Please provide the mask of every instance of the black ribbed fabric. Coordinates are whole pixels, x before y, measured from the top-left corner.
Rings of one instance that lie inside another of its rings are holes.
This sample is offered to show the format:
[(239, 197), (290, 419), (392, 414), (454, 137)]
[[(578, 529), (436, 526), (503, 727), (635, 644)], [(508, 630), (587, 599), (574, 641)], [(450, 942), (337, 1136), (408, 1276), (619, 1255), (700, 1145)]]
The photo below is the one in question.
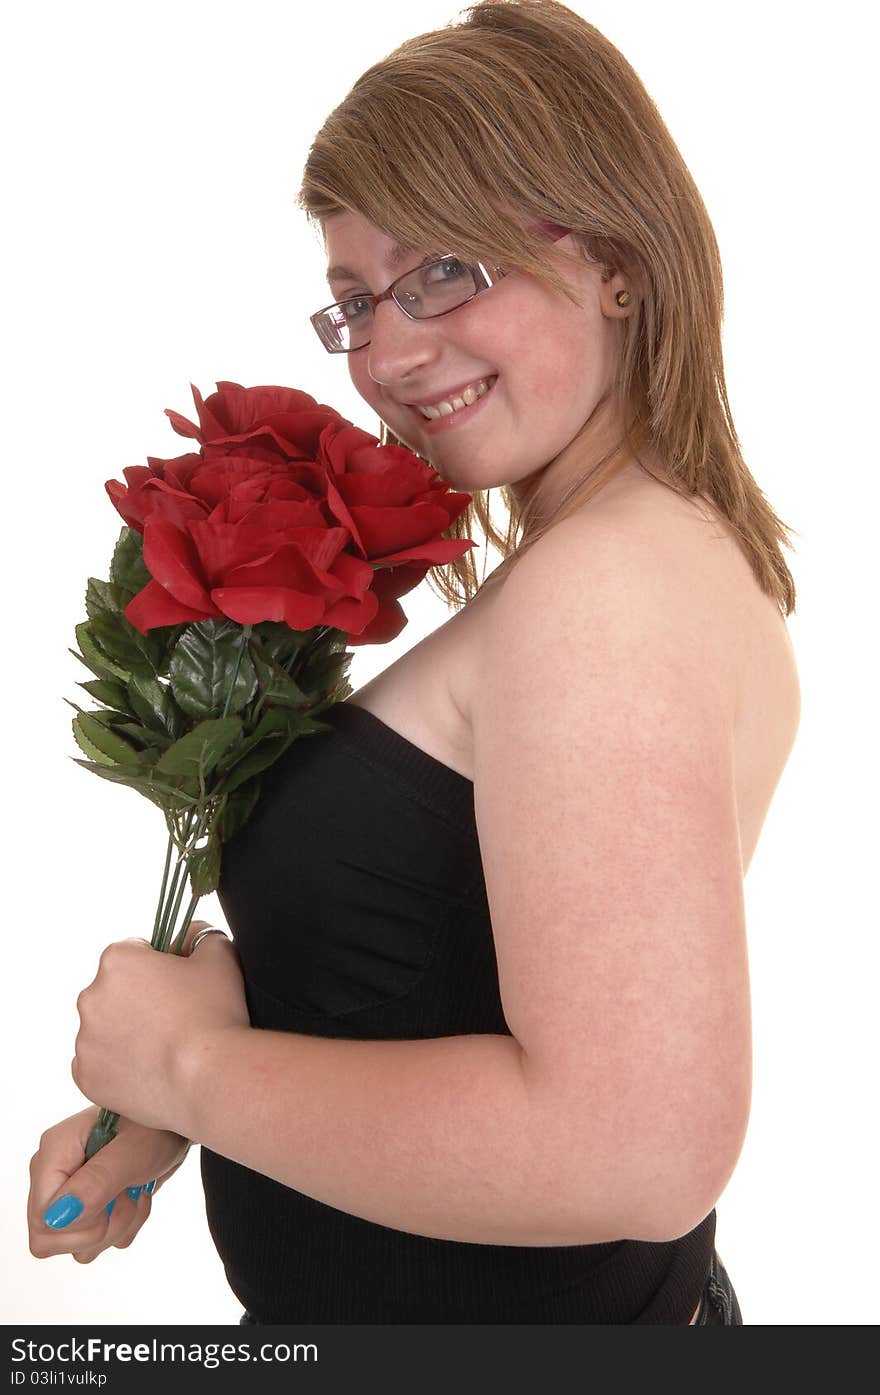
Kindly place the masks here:
[[(341, 703), (320, 714), (335, 730), (298, 740), (265, 776), (259, 802), (247, 825), (225, 846), (219, 898), (241, 958), (252, 1025), (325, 1037), (409, 1039), (476, 1033), (510, 1034), (503, 1012), (470, 781), (411, 743), (364, 708)], [(687, 1235), (667, 1244), (622, 1239), (597, 1245), (530, 1247), (475, 1244), (432, 1238), (384, 1227), (319, 1202), (202, 1147), (201, 1164), (209, 1227), (234, 1294), (259, 1323), (482, 1323), (687, 1324), (701, 1298), (714, 1250), (715, 1210)]]

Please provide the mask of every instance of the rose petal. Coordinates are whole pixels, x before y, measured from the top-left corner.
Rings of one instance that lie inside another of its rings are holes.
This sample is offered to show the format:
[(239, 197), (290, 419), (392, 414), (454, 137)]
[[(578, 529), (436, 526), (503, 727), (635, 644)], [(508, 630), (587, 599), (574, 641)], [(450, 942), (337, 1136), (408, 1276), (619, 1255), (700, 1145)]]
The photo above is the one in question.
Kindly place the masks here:
[(406, 548), (395, 554), (387, 554), (380, 558), (372, 559), (378, 565), (387, 566), (427, 559), (433, 565), (442, 564), (460, 557), (477, 544), (471, 539), (448, 539), (438, 538), (429, 542)]
[(133, 599), (125, 609), (124, 614), (133, 626), (145, 635), (152, 628), (202, 620), (216, 616), (220, 613), (214, 605), (206, 612), (183, 604), (168, 592), (155, 580), (151, 580)]
[(248, 523), (228, 523), (216, 522), (212, 519), (191, 522), (187, 530), (196, 550), (198, 558), (198, 575), (204, 577), (208, 586), (225, 584), (230, 574), (240, 567), (267, 561), (273, 557), (278, 545), (278, 537), (265, 528), (253, 527)]
[(342, 601), (327, 610), (324, 622), (347, 633), (349, 645), (354, 646), (370, 643), (384, 643), (396, 637), (407, 625), (407, 617), (395, 600), (385, 606), (380, 606), (378, 599), (371, 590), (364, 598), (362, 603)]
[(424, 499), (409, 507), (391, 508), (352, 505), (350, 510), (368, 557), (373, 560), (403, 553), (408, 556), (411, 548), (436, 541), (449, 525), (448, 512), (437, 503)]
[(170, 522), (153, 514), (145, 520), (143, 560), (153, 578), (182, 604), (205, 613), (211, 613), (210, 597), (200, 577), (198, 556), (189, 536)]
[[(348, 589), (335, 574), (347, 537), (342, 529), (304, 529), (296, 529), (288, 542), (274, 538), (274, 550), (270, 558), (244, 564), (227, 573), (223, 580), (225, 586), (291, 586), (304, 592), (326, 591), (334, 598)], [(370, 564), (351, 559), (360, 570), (358, 578), (364, 577), (367, 585), (372, 575)]]
[(256, 624), (266, 620), (281, 621), (294, 630), (305, 631), (325, 622), (326, 604), (324, 597), (277, 587), (252, 587), (216, 588), (211, 593), (211, 599), (222, 613), (239, 624)]

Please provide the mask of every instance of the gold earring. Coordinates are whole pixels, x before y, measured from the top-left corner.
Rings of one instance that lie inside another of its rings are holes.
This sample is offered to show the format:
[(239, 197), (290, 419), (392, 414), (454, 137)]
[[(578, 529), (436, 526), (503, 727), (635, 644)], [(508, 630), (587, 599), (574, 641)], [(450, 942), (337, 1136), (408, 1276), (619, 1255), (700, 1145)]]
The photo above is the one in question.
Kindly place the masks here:
[(627, 306), (630, 302), (631, 296), (629, 290), (621, 290), (615, 296), (618, 306), (623, 307)]

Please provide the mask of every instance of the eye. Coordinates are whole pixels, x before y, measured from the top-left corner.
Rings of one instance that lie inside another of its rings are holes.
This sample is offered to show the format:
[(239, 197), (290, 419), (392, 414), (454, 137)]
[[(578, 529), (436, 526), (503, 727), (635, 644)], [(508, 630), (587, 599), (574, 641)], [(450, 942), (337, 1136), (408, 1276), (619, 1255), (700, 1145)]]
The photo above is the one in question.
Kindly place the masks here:
[(353, 298), (340, 303), (339, 308), (345, 321), (349, 323), (353, 322), (371, 312), (372, 306), (369, 301)]
[(434, 284), (443, 283), (463, 277), (468, 274), (466, 268), (458, 258), (450, 256), (436, 261), (427, 269), (426, 278), (426, 284)]

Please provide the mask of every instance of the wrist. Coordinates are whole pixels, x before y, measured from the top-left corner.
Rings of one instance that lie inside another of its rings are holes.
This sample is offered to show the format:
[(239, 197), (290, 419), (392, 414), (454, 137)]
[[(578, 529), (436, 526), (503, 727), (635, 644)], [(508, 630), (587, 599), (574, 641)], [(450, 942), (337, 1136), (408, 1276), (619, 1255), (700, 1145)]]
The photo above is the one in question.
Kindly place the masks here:
[(217, 1097), (218, 1076), (223, 1072), (225, 1061), (241, 1046), (241, 1038), (255, 1030), (249, 1026), (226, 1027), (194, 1037), (179, 1054), (176, 1061), (176, 1077), (172, 1094), (176, 1103), (174, 1120), (171, 1127), (191, 1143), (200, 1144), (206, 1119), (206, 1112)]

